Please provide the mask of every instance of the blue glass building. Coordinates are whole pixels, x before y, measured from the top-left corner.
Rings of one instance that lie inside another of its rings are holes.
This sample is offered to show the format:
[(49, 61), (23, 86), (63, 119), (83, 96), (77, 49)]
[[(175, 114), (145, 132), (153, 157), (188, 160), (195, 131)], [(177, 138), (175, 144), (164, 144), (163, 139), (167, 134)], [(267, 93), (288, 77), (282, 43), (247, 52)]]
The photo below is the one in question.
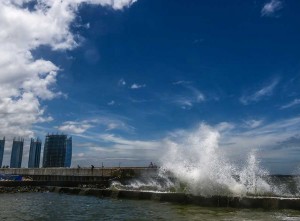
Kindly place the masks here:
[(30, 147), (29, 158), (28, 164), (28, 168), (39, 168), (40, 163), (40, 159), (41, 147), (42, 143), (39, 139), (33, 140), (35, 139), (31, 139)]
[(0, 167), (2, 167), (3, 157), (4, 153), (5, 141), (5, 137), (1, 140), (0, 141)]
[(69, 137), (66, 142), (66, 150), (65, 163), (65, 167), (69, 167), (71, 166), (72, 154), (72, 137)]
[(23, 149), (24, 139), (20, 138), (18, 139), (14, 138), (12, 148), (11, 159), (10, 164), (10, 168), (21, 168), (22, 161)]
[(72, 138), (67, 136), (68, 135), (57, 135), (59, 134), (53, 135), (55, 134), (49, 135), (49, 134), (46, 136), (44, 148), (43, 163), (43, 167), (71, 167), (72, 151)]

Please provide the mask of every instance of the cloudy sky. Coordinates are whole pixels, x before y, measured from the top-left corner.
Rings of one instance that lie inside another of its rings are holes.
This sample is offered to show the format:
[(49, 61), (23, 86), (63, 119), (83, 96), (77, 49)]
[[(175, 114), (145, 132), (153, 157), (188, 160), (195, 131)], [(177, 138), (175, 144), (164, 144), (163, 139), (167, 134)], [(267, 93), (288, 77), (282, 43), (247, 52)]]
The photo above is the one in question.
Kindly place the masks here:
[(73, 136), (73, 166), (102, 165), (135, 165), (139, 166), (148, 165), (150, 161), (158, 162), (166, 141), (175, 136), (179, 139), (198, 130), (201, 123), (220, 133), (219, 147), (230, 161), (241, 164), (249, 152), (255, 148), (262, 165), (273, 173), (291, 173), (299, 166), (300, 140), (300, 16), (299, 12), (300, 4), (299, 0), (232, 0), (228, 1), (210, 0), (63, 0), (2, 0), (0, 4), (0, 136), (6, 136), (4, 164), (9, 164), (12, 138), (21, 136), (25, 138), (24, 156), (22, 165), (26, 167), (28, 162), (29, 142), (30, 137), (40, 137), (43, 141), (46, 133), (65, 133)]

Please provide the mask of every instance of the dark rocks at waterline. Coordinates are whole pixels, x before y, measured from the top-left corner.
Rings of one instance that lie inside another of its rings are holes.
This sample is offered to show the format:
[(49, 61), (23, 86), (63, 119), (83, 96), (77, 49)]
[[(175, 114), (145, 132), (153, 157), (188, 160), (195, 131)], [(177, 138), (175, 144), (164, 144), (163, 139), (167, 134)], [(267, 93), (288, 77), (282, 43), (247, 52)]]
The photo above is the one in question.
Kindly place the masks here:
[(0, 194), (3, 193), (18, 193), (35, 192), (49, 192), (49, 189), (47, 187), (31, 186), (24, 186), (10, 187), (0, 186)]
[(177, 193), (149, 192), (139, 191), (117, 190), (106, 189), (88, 188), (77, 188), (55, 187), (48, 187), (48, 191), (59, 193), (73, 194), (90, 196), (103, 197), (109, 197), (119, 199), (147, 200), (151, 200), (161, 202), (167, 202), (185, 204), (191, 204), (206, 207), (220, 207), (243, 208), (252, 208), (275, 209), (289, 209), (300, 210), (300, 198), (292, 198), (270, 197), (240, 197), (218, 196), (207, 197), (190, 195), (191, 194)]

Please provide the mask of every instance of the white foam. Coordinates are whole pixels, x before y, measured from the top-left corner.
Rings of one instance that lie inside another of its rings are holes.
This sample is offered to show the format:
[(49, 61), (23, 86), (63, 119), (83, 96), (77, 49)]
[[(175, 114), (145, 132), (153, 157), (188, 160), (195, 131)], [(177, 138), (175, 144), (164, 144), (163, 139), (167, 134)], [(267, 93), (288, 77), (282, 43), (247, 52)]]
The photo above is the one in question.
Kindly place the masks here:
[(232, 194), (237, 195), (256, 194), (271, 191), (271, 189), (267, 182), (266, 183), (262, 177), (268, 175), (267, 171), (260, 168), (253, 151), (249, 156), (244, 168), (238, 168), (234, 165), (228, 162), (220, 150), (218, 142), (220, 137), (219, 132), (206, 124), (201, 124), (196, 130), (181, 137), (176, 137), (172, 140), (168, 140), (168, 150), (161, 161), (163, 169), (169, 171), (181, 182), (185, 183), (189, 192), (198, 195), (224, 195)]
[[(180, 133), (166, 140), (165, 144), (167, 148), (160, 161), (161, 166), (157, 179), (150, 178), (142, 180), (136, 180), (125, 186), (118, 184), (118, 188), (127, 189), (148, 190), (162, 192), (184, 192), (196, 195), (208, 196), (217, 195), (223, 195), (244, 196), (248, 195), (255, 196), (292, 196), (285, 185), (277, 186), (273, 185), (268, 179), (269, 172), (261, 167), (256, 157), (255, 151), (250, 152), (242, 167), (238, 167), (226, 159), (224, 153), (219, 146), (219, 141), (220, 135), (217, 130), (205, 124), (200, 124), (197, 129), (189, 133)], [(300, 189), (300, 177), (298, 180), (298, 194)]]

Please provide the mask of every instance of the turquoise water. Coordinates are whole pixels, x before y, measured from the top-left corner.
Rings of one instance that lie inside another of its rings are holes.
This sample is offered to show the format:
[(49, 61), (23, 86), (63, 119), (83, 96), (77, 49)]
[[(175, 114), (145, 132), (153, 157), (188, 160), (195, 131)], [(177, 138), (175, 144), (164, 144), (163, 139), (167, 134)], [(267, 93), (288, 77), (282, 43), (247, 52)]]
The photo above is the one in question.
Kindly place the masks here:
[(242, 209), (244, 210), (221, 208), (206, 208), (188, 205), (179, 205), (168, 203), (162, 203), (150, 201), (121, 200), (106, 198), (102, 199), (96, 197), (71, 195), (52, 193), (18, 193), (14, 194), (0, 194), (0, 220), (15, 221), (15, 220), (42, 221), (49, 220), (53, 221), (66, 220), (82, 221), (87, 220), (91, 221), (98, 220), (176, 220), (225, 220), (227, 221), (232, 220), (236, 221), (245, 220), (296, 220), (300, 220), (300, 211), (285, 210), (277, 211), (251, 210)]

